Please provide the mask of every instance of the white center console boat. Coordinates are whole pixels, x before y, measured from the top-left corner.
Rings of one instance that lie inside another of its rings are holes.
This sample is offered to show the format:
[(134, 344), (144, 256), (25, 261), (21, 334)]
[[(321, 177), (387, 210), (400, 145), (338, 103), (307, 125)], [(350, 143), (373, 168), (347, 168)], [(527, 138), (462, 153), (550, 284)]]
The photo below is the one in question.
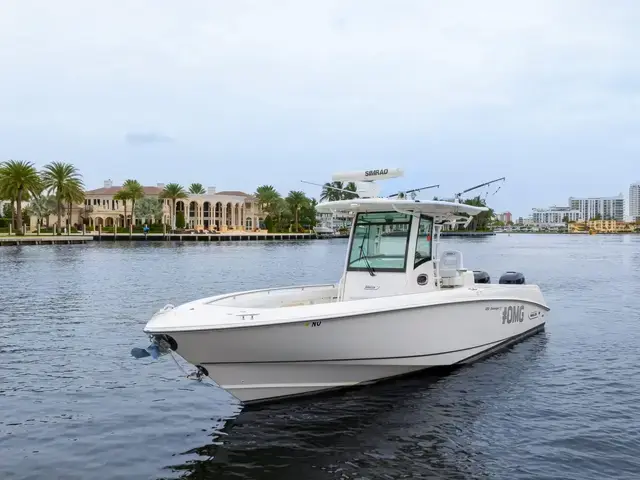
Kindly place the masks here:
[(402, 175), (398, 170), (384, 169), (364, 172), (334, 175), (333, 180), (357, 182), (359, 198), (321, 203), (317, 207), (318, 212), (354, 215), (342, 277), (334, 284), (270, 288), (219, 295), (190, 302), (177, 307), (167, 306), (152, 317), (143, 329), (152, 339), (151, 354), (175, 352), (238, 399), (247, 404), (369, 383), (433, 367), (463, 364), (481, 358), (543, 329), (549, 309), (538, 286), (525, 284), (522, 274), (509, 271), (498, 284), (491, 284), (480, 272), (466, 269), (461, 252), (442, 249), (439, 240), (440, 230), (445, 223), (466, 223), (486, 209), (457, 202), (408, 200), (377, 197), (380, 186), (373, 181)]

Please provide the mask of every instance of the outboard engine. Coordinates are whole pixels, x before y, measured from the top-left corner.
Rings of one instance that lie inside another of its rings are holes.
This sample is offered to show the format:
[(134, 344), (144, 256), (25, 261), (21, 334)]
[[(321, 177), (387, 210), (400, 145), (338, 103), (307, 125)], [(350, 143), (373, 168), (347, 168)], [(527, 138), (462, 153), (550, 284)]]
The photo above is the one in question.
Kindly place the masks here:
[(525, 279), (524, 275), (520, 272), (508, 271), (502, 275), (499, 280), (499, 284), (525, 284)]
[(477, 283), (486, 284), (490, 283), (490, 277), (488, 273), (484, 271), (475, 270), (473, 271), (474, 277), (474, 283)]

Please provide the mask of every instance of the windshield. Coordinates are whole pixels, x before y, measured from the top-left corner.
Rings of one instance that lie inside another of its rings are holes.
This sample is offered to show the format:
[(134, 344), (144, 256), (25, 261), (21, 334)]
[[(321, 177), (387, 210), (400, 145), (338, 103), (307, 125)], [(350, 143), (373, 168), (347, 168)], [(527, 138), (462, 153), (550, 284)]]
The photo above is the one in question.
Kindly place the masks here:
[(351, 244), (347, 270), (356, 271), (368, 271), (372, 274), (378, 271), (405, 271), (408, 244), (411, 219), (411, 215), (394, 212), (373, 212), (371, 213), (361, 213), (357, 215), (354, 235)]

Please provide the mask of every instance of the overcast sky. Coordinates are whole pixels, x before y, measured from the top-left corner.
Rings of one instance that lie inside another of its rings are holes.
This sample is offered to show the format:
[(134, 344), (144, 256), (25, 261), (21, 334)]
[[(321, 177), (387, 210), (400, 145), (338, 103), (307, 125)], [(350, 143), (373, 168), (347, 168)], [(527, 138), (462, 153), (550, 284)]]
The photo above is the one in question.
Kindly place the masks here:
[(387, 182), (387, 191), (439, 183), (429, 194), (445, 196), (493, 178), (507, 176), (505, 185), (487, 201), (495, 208), (526, 216), (532, 207), (566, 204), (568, 196), (627, 194), (630, 182), (640, 179), (640, 2), (633, 0), (467, 0), (360, 0), (258, 0), (254, 1), (174, 0), (1, 0), (0, 5), (0, 159), (25, 159), (41, 166), (52, 160), (72, 162), (80, 168), (88, 187), (97, 188), (109, 177), (117, 184), (132, 177), (144, 184), (197, 182), (223, 189), (254, 191), (257, 184), (271, 184), (283, 192), (299, 188), (316, 197), (320, 190), (299, 180), (325, 182), (336, 171), (391, 167), (405, 168), (405, 178)]

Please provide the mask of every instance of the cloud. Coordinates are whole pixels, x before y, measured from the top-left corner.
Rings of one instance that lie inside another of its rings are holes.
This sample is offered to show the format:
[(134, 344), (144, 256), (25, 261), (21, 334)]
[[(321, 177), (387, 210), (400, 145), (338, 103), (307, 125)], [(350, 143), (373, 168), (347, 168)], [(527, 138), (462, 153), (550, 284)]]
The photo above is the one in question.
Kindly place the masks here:
[(153, 133), (127, 133), (125, 136), (125, 140), (127, 144), (134, 145), (138, 145), (158, 143), (170, 143), (174, 141), (171, 137), (161, 134)]
[[(558, 185), (514, 202), (552, 203), (580, 193), (588, 164), (608, 166), (597, 178), (604, 195), (624, 187), (624, 173), (640, 155), (635, 133), (640, 127), (640, 63), (636, 60), (640, 34), (640, 3), (634, 0), (603, 2), (599, 0), (397, 0), (224, 1), (120, 0), (110, 2), (6, 0), (0, 16), (0, 64), (8, 74), (0, 76), (0, 130), (5, 156), (56, 155), (82, 160), (102, 156), (121, 159), (121, 165), (110, 160), (103, 168), (145, 169), (144, 162), (167, 161), (153, 168), (167, 177), (207, 171), (212, 159), (244, 166), (241, 179), (223, 167), (214, 169), (219, 188), (252, 190), (258, 182), (279, 178), (283, 189), (298, 189), (298, 177), (327, 179), (333, 171), (385, 163), (437, 179), (471, 177), (465, 184), (508, 173), (508, 180), (547, 185), (560, 167), (565, 191)], [(122, 149), (121, 132), (130, 132), (123, 147), (169, 141), (161, 130), (180, 140), (146, 158), (144, 149)], [(91, 174), (108, 177), (127, 176), (136, 172), (99, 172), (90, 164)], [(519, 178), (506, 168), (526, 170)], [(125, 156), (135, 151), (136, 166)], [(536, 194), (555, 198), (532, 200)], [(183, 182), (209, 179), (175, 179)]]

